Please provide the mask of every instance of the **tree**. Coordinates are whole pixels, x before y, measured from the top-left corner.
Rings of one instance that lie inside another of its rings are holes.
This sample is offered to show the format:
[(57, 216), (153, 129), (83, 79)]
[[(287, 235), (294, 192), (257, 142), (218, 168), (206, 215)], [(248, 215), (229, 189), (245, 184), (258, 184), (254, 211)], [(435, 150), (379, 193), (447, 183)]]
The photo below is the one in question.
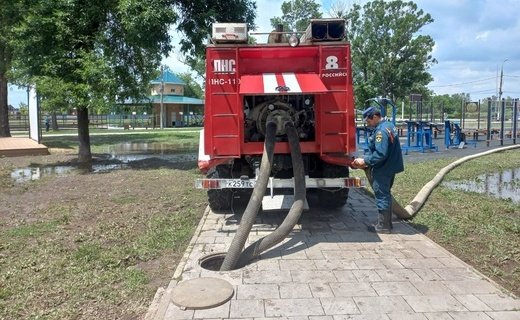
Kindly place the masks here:
[(200, 67), (200, 58), (205, 56), (205, 48), (204, 43), (211, 32), (212, 23), (217, 22), (240, 22), (247, 23), (249, 29), (254, 31), (256, 27), (254, 23), (256, 15), (256, 2), (252, 0), (213, 0), (209, 1), (195, 0), (179, 0), (174, 2), (176, 10), (179, 16), (177, 29), (186, 36), (180, 42), (180, 50), (185, 56), (185, 60), (188, 65), (194, 69), (197, 69), (197, 63)]
[(12, 26), (18, 22), (22, 13), (20, 1), (16, 0), (12, 0), (8, 1), (2, 1), (0, 8), (0, 137), (11, 137), (8, 116), (8, 82), (9, 78), (8, 74), (11, 68), (12, 54), (12, 49), (9, 43), (13, 36)]
[(282, 17), (274, 17), (270, 19), (271, 24), (274, 29), (279, 24), (284, 25), (284, 30), (289, 31), (305, 31), (310, 22), (311, 19), (317, 19), (322, 17), (320, 10), (321, 5), (312, 0), (290, 0), (288, 1), (284, 1), (281, 6), (282, 12)]
[(194, 80), (192, 74), (188, 72), (183, 73), (177, 74), (178, 77), (186, 83), (186, 85), (184, 88), (184, 96), (197, 98), (202, 99), (204, 95), (203, 89), (202, 89), (201, 85)]
[(211, 27), (212, 20), (252, 21), (254, 17), (254, 5), (249, 0), (213, 1), (209, 4), (205, 1), (165, 0), (128, 0), (106, 1), (58, 0), (54, 1), (26, 1), (23, 20), (14, 29), (15, 36), (11, 42), (16, 54), (14, 66), (20, 78), (24, 78), (27, 83), (35, 83), (40, 95), (48, 98), (58, 95), (54, 90), (60, 90), (59, 95), (77, 109), (79, 150), (78, 159), (79, 163), (90, 163), (92, 159), (88, 123), (89, 110), (105, 104), (114, 104), (130, 98), (138, 100), (146, 96), (149, 83), (154, 77), (163, 56), (168, 55), (172, 48), (168, 32), (171, 25), (178, 22), (178, 29), (189, 37), (181, 42), (181, 49), (188, 54), (204, 55), (203, 39)]
[(347, 37), (351, 44), (352, 51), (353, 71), (357, 104), (361, 106), (366, 99), (377, 96), (384, 96), (396, 100), (407, 96), (412, 93), (427, 93), (426, 85), (433, 80), (427, 69), (437, 61), (431, 55), (434, 44), (433, 39), (427, 35), (418, 34), (419, 30), (424, 26), (434, 21), (432, 17), (419, 8), (412, 2), (375, 0), (367, 3), (362, 7), (358, 4), (354, 4), (345, 17), (348, 22)]

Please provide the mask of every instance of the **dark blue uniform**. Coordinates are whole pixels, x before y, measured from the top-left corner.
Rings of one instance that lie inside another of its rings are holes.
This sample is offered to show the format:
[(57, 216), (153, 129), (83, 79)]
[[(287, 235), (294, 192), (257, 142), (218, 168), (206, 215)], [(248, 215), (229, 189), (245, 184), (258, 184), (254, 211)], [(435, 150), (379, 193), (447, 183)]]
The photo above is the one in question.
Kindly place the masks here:
[(369, 151), (363, 158), (365, 162), (370, 168), (373, 181), (372, 186), (375, 195), (376, 203), (378, 210), (389, 210), (392, 206), (391, 188), (394, 181), (395, 174), (404, 171), (403, 159), (399, 140), (396, 127), (390, 122), (382, 119), (370, 135), (368, 143)]

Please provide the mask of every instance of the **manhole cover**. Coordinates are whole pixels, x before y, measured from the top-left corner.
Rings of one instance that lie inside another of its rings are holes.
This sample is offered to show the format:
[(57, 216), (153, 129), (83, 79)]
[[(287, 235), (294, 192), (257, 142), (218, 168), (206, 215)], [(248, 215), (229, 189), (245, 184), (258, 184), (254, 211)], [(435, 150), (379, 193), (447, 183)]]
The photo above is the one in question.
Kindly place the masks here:
[(224, 280), (216, 278), (196, 278), (179, 283), (172, 291), (172, 301), (175, 305), (189, 309), (206, 309), (216, 307), (225, 303), (233, 297), (234, 290), (231, 284)]

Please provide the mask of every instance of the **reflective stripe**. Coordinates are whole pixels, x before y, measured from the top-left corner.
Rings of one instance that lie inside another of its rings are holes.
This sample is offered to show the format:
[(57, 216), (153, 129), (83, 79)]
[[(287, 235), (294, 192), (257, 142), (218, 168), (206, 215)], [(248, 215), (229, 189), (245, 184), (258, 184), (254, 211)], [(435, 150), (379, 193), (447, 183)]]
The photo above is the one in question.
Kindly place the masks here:
[(289, 92), (293, 93), (296, 92), (301, 93), (302, 91), (300, 87), (299, 83), (295, 74), (293, 73), (284, 73), (283, 76), (284, 82), (285, 80), (285, 85), (290, 88)]
[(276, 79), (276, 75), (273, 73), (267, 73), (263, 74), (263, 79), (264, 93), (279, 93), (276, 89), (276, 88), (278, 85), (278, 83)]

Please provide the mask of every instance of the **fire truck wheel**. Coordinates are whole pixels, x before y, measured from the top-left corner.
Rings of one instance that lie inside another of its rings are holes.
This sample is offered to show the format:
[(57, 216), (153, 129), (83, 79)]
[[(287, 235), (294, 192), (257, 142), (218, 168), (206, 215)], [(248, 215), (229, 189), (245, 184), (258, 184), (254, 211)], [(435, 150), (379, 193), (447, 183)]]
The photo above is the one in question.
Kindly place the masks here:
[[(344, 188), (342, 189), (317, 189), (317, 196), (319, 203), (319, 207), (330, 208), (337, 208), (341, 207), (346, 204), (348, 197), (349, 188)], [(338, 166), (326, 163), (323, 163), (323, 177), (326, 178), (349, 177), (349, 171), (348, 167)]]
[[(211, 189), (207, 192), (210, 209), (216, 213), (223, 211), (229, 210), (231, 207), (233, 193), (231, 189)], [(218, 166), (215, 168), (211, 168), (208, 172), (206, 177), (216, 179), (221, 178), (231, 178), (231, 170), (224, 166)]]

